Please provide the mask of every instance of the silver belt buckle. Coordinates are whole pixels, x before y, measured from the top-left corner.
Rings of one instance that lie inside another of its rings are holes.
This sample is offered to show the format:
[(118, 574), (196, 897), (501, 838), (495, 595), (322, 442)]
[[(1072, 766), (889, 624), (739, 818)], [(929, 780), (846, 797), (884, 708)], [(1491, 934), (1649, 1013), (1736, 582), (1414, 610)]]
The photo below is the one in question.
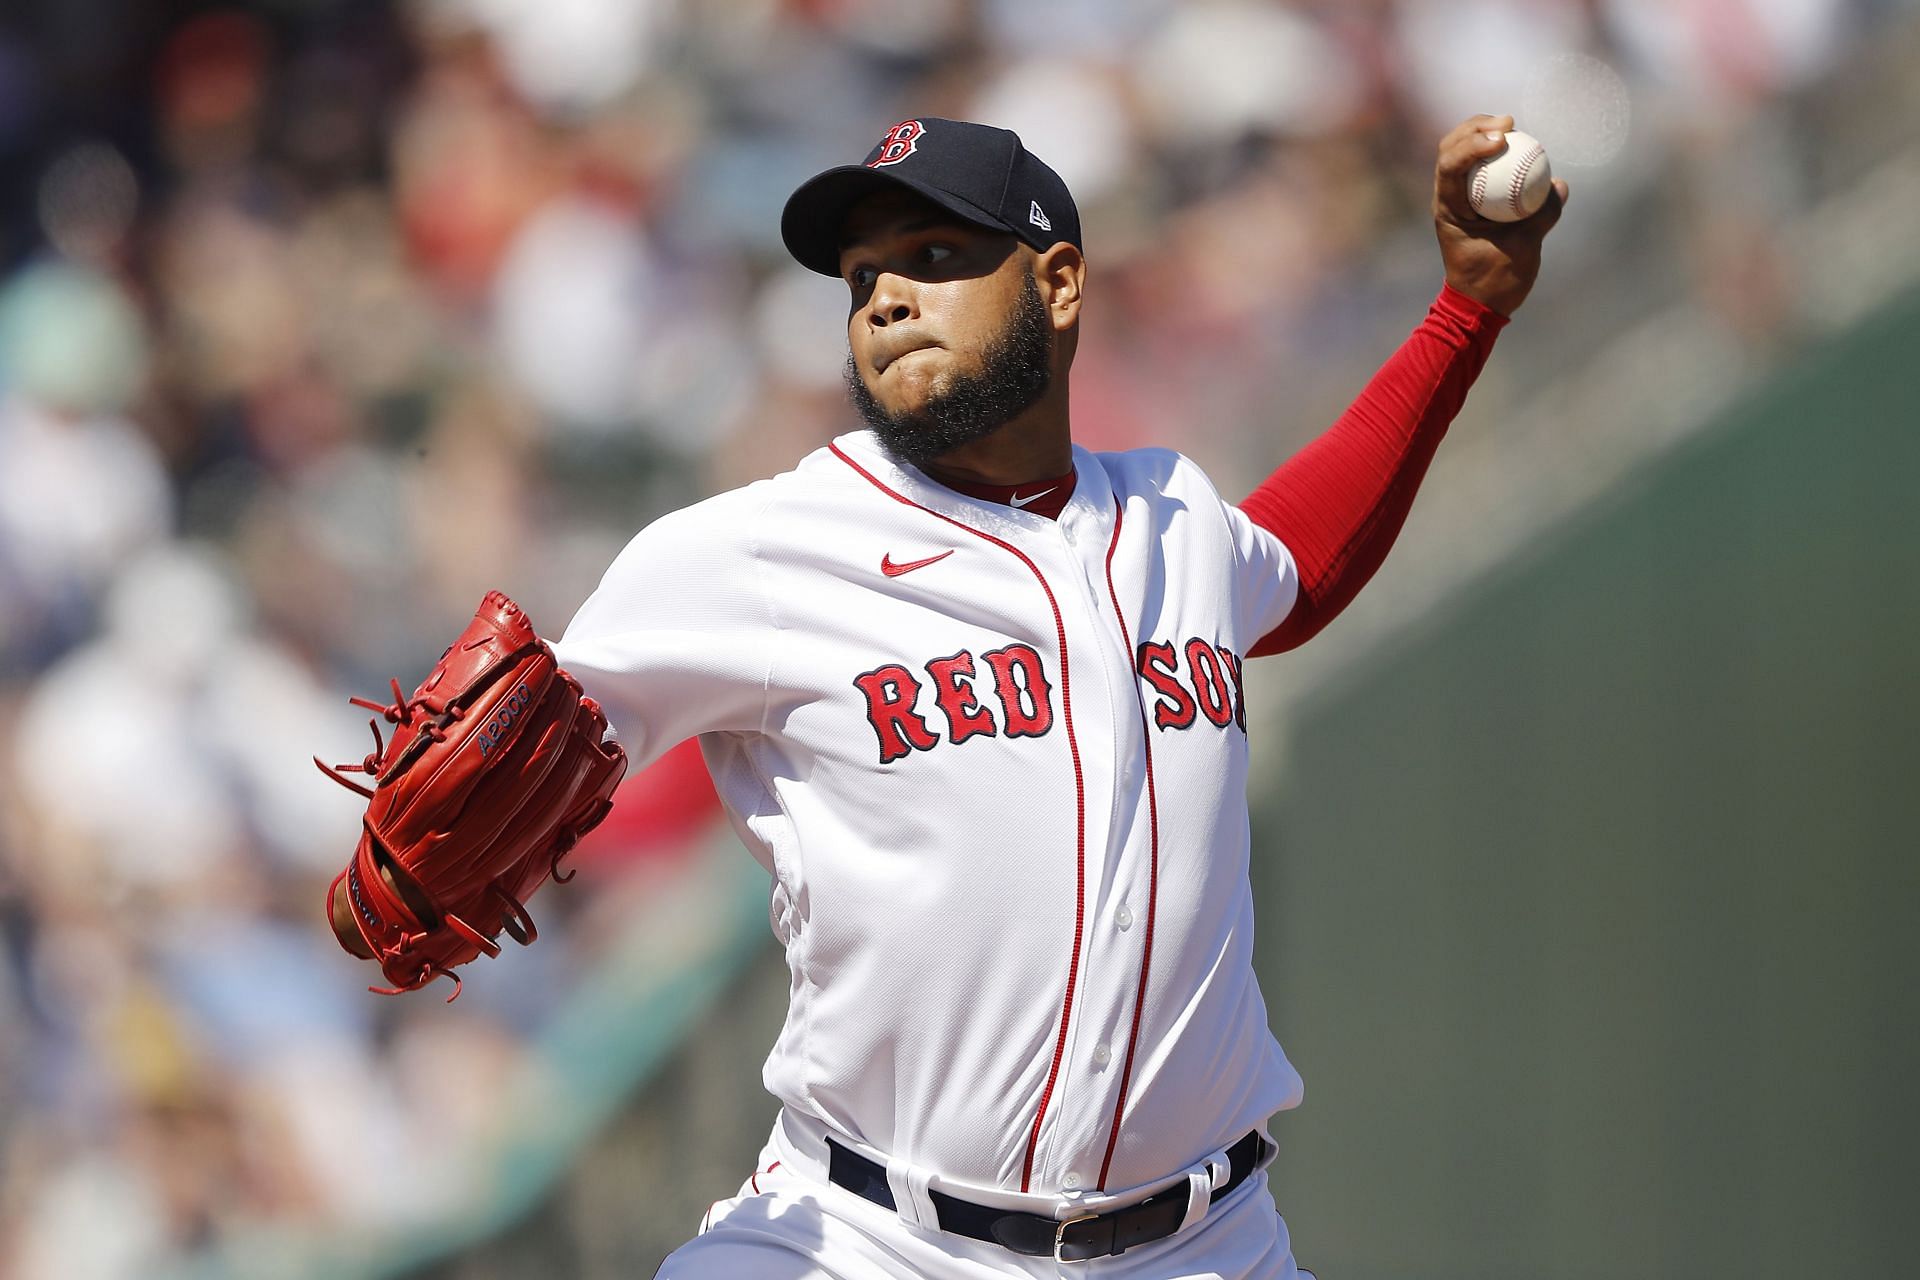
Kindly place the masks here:
[(1066, 1265), (1070, 1263), (1091, 1261), (1091, 1258), (1067, 1259), (1062, 1256), (1065, 1232), (1071, 1226), (1083, 1221), (1096, 1220), (1101, 1216), (1095, 1213), (1085, 1213), (1060, 1222), (1056, 1230), (1053, 1253), (1054, 1260), (1057, 1264)]

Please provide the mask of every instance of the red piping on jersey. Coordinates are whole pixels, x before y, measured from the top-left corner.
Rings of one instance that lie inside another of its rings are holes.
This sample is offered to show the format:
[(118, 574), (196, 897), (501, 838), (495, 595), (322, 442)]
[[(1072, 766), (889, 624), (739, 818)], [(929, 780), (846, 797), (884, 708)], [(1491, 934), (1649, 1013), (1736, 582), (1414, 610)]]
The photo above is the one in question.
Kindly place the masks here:
[(1122, 526), (1123, 508), (1115, 496), (1115, 527), (1106, 558), (1106, 576), (1110, 599), (1133, 667), (1132, 682), (1140, 717), (1150, 820), (1150, 874), (1141, 965), (1131, 1029), (1108, 1141), (1097, 1184), (1100, 1191), (1105, 1188), (1127, 1097), (1141, 1023), (1149, 975), (1157, 906), (1158, 842), (1157, 792), (1154, 775), (1151, 729), (1141, 691), (1134, 648), (1113, 580), (1112, 565)]
[(1075, 993), (1084, 926), (1085, 890), (1085, 783), (1072, 721), (1068, 648), (1063, 619), (1056, 599), (1044, 575), (1027, 555), (1007, 542), (921, 504), (892, 489), (852, 459), (836, 445), (829, 442), (830, 451), (879, 490), (904, 505), (918, 509), (1000, 547), (1019, 559), (1035, 575), (1052, 609), (1059, 646), (1063, 715), (1076, 781), (1076, 868), (1077, 886), (1074, 939), (1056, 1043), (1047, 1080), (1040, 1099), (1023, 1161), (1020, 1191), (1028, 1193), (1039, 1133), (1062, 1063)]

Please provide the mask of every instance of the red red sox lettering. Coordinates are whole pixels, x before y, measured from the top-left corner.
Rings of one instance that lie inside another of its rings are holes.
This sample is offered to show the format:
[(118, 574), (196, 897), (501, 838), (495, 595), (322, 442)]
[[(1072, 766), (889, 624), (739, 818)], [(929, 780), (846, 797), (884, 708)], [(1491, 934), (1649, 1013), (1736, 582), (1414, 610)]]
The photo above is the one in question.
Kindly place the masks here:
[[(976, 736), (1041, 737), (1054, 725), (1053, 687), (1040, 654), (1028, 645), (1016, 644), (976, 656), (966, 649), (924, 662), (925, 681), (905, 664), (889, 663), (855, 676), (852, 683), (865, 696), (867, 717), (876, 735), (880, 763), (889, 764), (918, 751), (929, 751), (944, 741), (931, 716), (936, 709), (946, 728), (945, 741), (956, 745)], [(1171, 643), (1150, 642), (1139, 646), (1138, 672), (1158, 694), (1150, 712), (1157, 729), (1188, 729), (1200, 714), (1219, 728), (1235, 722), (1245, 734), (1241, 656), (1196, 637), (1178, 649)], [(930, 686), (933, 705), (926, 714), (919, 706)], [(991, 694), (985, 694), (983, 680), (991, 675)], [(1179, 659), (1186, 659), (1184, 681)]]
[[(1159, 695), (1151, 711), (1157, 729), (1185, 729), (1195, 723), (1196, 710), (1214, 725), (1224, 728), (1231, 720), (1244, 734), (1246, 730), (1241, 656), (1196, 637), (1187, 641), (1182, 651), (1170, 643), (1150, 642), (1140, 644), (1136, 668)], [(1183, 684), (1178, 668), (1181, 654), (1186, 658), (1187, 681)]]

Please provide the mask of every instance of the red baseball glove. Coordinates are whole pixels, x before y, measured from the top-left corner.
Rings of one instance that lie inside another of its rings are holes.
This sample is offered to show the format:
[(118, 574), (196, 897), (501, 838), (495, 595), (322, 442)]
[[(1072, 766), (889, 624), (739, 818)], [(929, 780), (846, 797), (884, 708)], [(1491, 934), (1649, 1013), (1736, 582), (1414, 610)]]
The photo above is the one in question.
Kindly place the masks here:
[[(349, 953), (378, 960), (391, 986), (369, 988), (384, 995), (414, 990), (443, 974), (462, 986), (453, 969), (481, 954), (498, 955), (501, 931), (526, 946), (538, 935), (524, 902), (550, 875), (564, 883), (558, 863), (610, 810), (612, 793), (627, 769), (619, 744), (603, 741), (608, 724), (600, 708), (563, 669), (517, 605), (497, 590), (486, 595), (473, 620), (411, 697), (403, 697), (396, 678), (390, 706), (355, 697), (353, 703), (380, 712), (396, 729), (383, 744), (377, 720), (371, 721), (376, 747), (361, 763), (319, 768), (369, 801), (356, 853), (329, 890), (329, 916), (336, 935)], [(372, 775), (371, 789), (342, 776), (345, 771)]]

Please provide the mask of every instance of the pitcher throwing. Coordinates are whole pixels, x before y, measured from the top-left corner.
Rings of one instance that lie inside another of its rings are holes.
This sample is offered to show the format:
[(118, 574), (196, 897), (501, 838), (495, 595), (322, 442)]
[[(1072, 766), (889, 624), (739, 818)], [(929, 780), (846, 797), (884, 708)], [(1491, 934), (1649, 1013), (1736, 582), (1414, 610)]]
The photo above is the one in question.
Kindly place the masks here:
[[(660, 1270), (667, 1279), (1054, 1276), (1069, 1262), (1100, 1278), (1292, 1277), (1300, 1273), (1267, 1183), (1271, 1116), (1300, 1102), (1302, 1082), (1271, 1034), (1251, 958), (1245, 662), (1303, 644), (1343, 608), (1384, 560), (1447, 426), (1538, 271), (1542, 240), (1561, 215), (1564, 182), (1534, 217), (1498, 224), (1473, 213), (1465, 175), (1502, 148), (1511, 119), (1475, 116), (1440, 142), (1432, 203), (1446, 280), (1425, 317), (1337, 423), (1235, 505), (1183, 456), (1158, 449), (1096, 455), (1071, 442), (1068, 387), (1083, 306), (1099, 304), (1074, 200), (1057, 174), (1005, 130), (929, 117), (893, 124), (862, 161), (808, 180), (787, 202), (781, 230), (795, 258), (848, 286), (848, 390), (865, 422), (784, 474), (688, 507), (638, 533), (553, 647), (559, 663), (601, 707), (636, 768), (695, 734), (734, 827), (771, 876), (771, 923), (791, 969), (791, 1006), (764, 1073), (781, 1110), (757, 1168)], [(336, 893), (344, 939), (368, 934)]]

